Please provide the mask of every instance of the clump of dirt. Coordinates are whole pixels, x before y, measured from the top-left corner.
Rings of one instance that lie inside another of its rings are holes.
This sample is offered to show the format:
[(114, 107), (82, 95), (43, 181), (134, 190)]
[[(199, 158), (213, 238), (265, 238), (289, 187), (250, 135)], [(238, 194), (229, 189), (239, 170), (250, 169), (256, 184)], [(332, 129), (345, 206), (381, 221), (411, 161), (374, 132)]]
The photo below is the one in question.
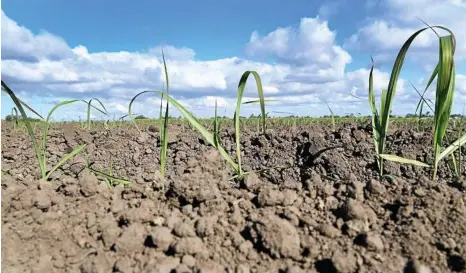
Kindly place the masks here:
[[(333, 130), (322, 127), (272, 129), (265, 134), (243, 129), (242, 140), (243, 167), (247, 171), (283, 166), (258, 174), (252, 174), (242, 180), (230, 180), (231, 170), (218, 153), (194, 132), (181, 126), (173, 126), (170, 131), (167, 178), (160, 177), (158, 132), (155, 127), (143, 128), (142, 136), (132, 129), (113, 128), (99, 131), (85, 130), (73, 125), (52, 129), (49, 135), (47, 157), (51, 166), (78, 144), (86, 144), (85, 153), (67, 163), (54, 174), (49, 182), (39, 181), (39, 171), (30, 142), (23, 131), (2, 126), (2, 269), (6, 272), (285, 272), (293, 273), (304, 272), (466, 272), (466, 180), (454, 180), (449, 164), (441, 164), (438, 181), (431, 181), (429, 170), (387, 162), (385, 170), (396, 178), (378, 179), (369, 127), (348, 124)], [(391, 133), (387, 151), (414, 159), (429, 161), (431, 135), (404, 128)], [(134, 182), (126, 187), (108, 188), (101, 178), (84, 170), (86, 159), (95, 169), (106, 170), (112, 157), (115, 176), (130, 178)], [(235, 157), (234, 132), (227, 127), (221, 132), (222, 142), (227, 152)]]

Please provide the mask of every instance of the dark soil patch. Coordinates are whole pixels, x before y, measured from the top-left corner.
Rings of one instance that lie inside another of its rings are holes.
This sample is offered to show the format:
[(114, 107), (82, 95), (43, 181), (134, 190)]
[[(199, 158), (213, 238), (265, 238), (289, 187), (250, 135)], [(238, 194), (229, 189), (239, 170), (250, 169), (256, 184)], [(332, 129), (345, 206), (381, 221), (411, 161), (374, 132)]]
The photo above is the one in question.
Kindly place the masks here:
[[(52, 165), (77, 144), (86, 144), (85, 153), (67, 163), (52, 176), (52, 182), (46, 183), (38, 181), (39, 170), (30, 141), (23, 131), (2, 126), (2, 271), (7, 272), (298, 272), (430, 272), (465, 272), (466, 246), (466, 180), (454, 181), (449, 164), (441, 164), (438, 181), (431, 181), (429, 171), (421, 168), (391, 163), (386, 163), (386, 171), (397, 178), (390, 180), (378, 180), (374, 159), (370, 127), (347, 124), (333, 132), (330, 127), (276, 128), (264, 134), (242, 129), (243, 170), (258, 170), (279, 165), (290, 168), (266, 171), (259, 176), (252, 175), (243, 181), (230, 181), (230, 169), (214, 150), (202, 140), (198, 134), (180, 126), (171, 127), (169, 142), (167, 179), (160, 179), (158, 131), (144, 127), (142, 137), (132, 128), (114, 128), (109, 130), (87, 131), (74, 124), (52, 129), (49, 133), (47, 158)], [(392, 131), (387, 148), (389, 152), (424, 161), (430, 161), (431, 135), (404, 128)], [(112, 155), (115, 175), (136, 181), (128, 187), (108, 189), (100, 178), (84, 172), (84, 154), (95, 169), (107, 170)], [(222, 142), (228, 153), (235, 157), (233, 130), (227, 129), (221, 132)]]

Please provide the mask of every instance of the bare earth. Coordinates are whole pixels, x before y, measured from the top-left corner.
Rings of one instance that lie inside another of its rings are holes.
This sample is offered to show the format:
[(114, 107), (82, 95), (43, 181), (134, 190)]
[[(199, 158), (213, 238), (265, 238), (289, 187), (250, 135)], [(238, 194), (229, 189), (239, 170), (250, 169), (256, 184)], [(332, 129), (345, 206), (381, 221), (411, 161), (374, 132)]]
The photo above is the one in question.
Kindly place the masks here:
[[(70, 125), (50, 130), (48, 142), (49, 167), (78, 144), (87, 144), (84, 154), (96, 169), (107, 170), (112, 154), (115, 175), (136, 181), (126, 188), (108, 189), (101, 178), (83, 171), (84, 156), (80, 155), (56, 172), (49, 183), (39, 182), (39, 169), (31, 143), (24, 131), (13, 131), (9, 125), (2, 125), (2, 272), (145, 272), (149, 273), (228, 272), (289, 272), (349, 273), (390, 272), (466, 272), (466, 180), (454, 181), (448, 164), (441, 164), (438, 181), (432, 181), (430, 171), (421, 168), (390, 163), (385, 168), (395, 179), (378, 179), (370, 128), (347, 124), (333, 132), (330, 127), (282, 128), (270, 129), (265, 136), (251, 128), (242, 132), (243, 168), (247, 171), (288, 164), (293, 167), (248, 176), (244, 181), (228, 180), (233, 174), (221, 157), (196, 132), (175, 126), (170, 131), (167, 178), (160, 179), (158, 131), (154, 125), (144, 129), (141, 137), (133, 128), (89, 131)], [(430, 133), (418, 133), (408, 128), (399, 128), (390, 134), (387, 148), (389, 152), (424, 161), (428, 160), (432, 139)], [(229, 129), (222, 131), (222, 141), (227, 151), (234, 156), (234, 132)], [(327, 147), (334, 147), (317, 156), (318, 152)]]

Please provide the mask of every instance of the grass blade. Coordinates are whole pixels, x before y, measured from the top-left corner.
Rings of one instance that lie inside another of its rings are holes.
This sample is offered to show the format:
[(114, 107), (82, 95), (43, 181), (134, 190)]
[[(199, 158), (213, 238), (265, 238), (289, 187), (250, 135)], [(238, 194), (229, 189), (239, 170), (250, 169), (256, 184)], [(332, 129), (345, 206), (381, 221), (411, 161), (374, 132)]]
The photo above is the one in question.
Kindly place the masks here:
[(215, 107), (214, 124), (214, 147), (218, 149), (218, 148), (220, 144), (219, 129), (219, 125), (217, 111), (217, 100), (215, 100)]
[[(211, 133), (196, 119), (192, 113), (191, 113), (173, 98), (163, 92), (159, 91), (153, 91), (147, 90), (139, 93), (132, 99), (128, 107), (129, 113), (128, 115), (133, 122), (135, 121), (132, 118), (131, 112), (131, 108), (132, 104), (137, 97), (143, 94), (148, 93), (155, 93), (162, 96), (166, 99), (174, 106), (175, 106), (191, 125), (205, 138), (208, 143), (215, 147), (214, 137), (212, 133)], [(232, 167), (237, 174), (239, 171), (238, 166), (228, 154), (220, 144), (217, 149), (222, 156)], [(136, 127), (138, 126), (134, 123)]]
[(261, 110), (262, 128), (263, 133), (265, 133), (266, 127), (266, 118), (264, 98), (262, 85), (260, 77), (258, 73), (254, 71), (247, 71), (243, 73), (243, 74), (239, 82), (238, 87), (237, 101), (236, 108), (234, 116), (235, 138), (236, 144), (237, 164), (240, 177), (242, 175), (241, 162), (240, 136), (240, 109), (245, 87), (247, 82), (248, 77), (252, 74), (254, 77), (256, 82), (256, 86), (258, 93)]
[[(87, 113), (87, 125), (88, 129), (91, 129), (91, 124), (90, 113), (91, 107), (92, 107), (102, 113), (106, 115), (107, 115), (107, 111), (105, 107), (102, 102), (98, 99), (97, 98), (93, 98), (88, 102), (82, 100), (88, 104)], [(101, 106), (104, 110), (103, 111), (100, 109), (94, 106), (92, 106), (92, 101), (95, 100), (99, 102)]]
[(105, 178), (113, 182), (114, 181), (118, 182), (123, 185), (127, 185), (131, 183), (131, 181), (124, 179), (116, 177), (112, 175), (107, 174), (101, 171), (91, 168), (87, 168), (88, 170)]
[(448, 156), (457, 150), (466, 143), (466, 134), (463, 135), (463, 136), (458, 139), (449, 146), (438, 155), (438, 159), (439, 161), (447, 156)]
[(407, 159), (396, 155), (390, 154), (379, 154), (380, 157), (390, 161), (406, 164), (409, 164), (421, 167), (429, 167), (431, 166), (427, 164), (420, 161), (415, 160), (411, 159)]
[[(169, 104), (168, 99), (166, 103), (164, 122), (163, 123), (162, 137), (163, 136), (161, 139), (162, 143), (161, 156), (161, 173), (162, 177), (165, 177), (165, 171), (167, 158), (168, 146), (168, 132), (169, 110)], [(166, 94), (169, 95), (169, 83), (167, 67), (166, 62), (164, 55), (163, 48), (162, 51), (162, 55), (164, 67), (166, 83)]]
[(42, 161), (44, 162), (44, 166), (45, 166), (46, 158), (46, 139), (48, 134), (49, 126), (49, 122), (54, 111), (60, 107), (65, 105), (73, 103), (78, 101), (80, 100), (69, 100), (56, 104), (49, 113), (44, 124), (43, 130), (42, 143), (41, 149), (42, 155)]
[(53, 172), (66, 162), (68, 160), (72, 158), (79, 153), (82, 152), (82, 151), (85, 146), (85, 144), (79, 146), (70, 153), (66, 155), (50, 170), (45, 177), (46, 182), (47, 181)]
[(442, 143), (446, 133), (447, 125), (448, 127), (453, 101), (453, 97), (455, 85), (455, 68), (453, 56), (454, 56), (454, 36), (450, 35), (446, 36), (440, 37), (439, 63), (439, 67), (436, 92), (436, 97), (434, 117), (434, 165), (433, 178), (435, 179), (440, 159), (439, 157)]
[[(38, 143), (35, 136), (34, 131), (29, 120), (27, 115), (23, 107), (24, 104), (18, 99), (14, 93), (6, 84), (2, 79), (1, 84), (3, 89), (10, 97), (20, 112), (24, 121), (29, 135), (31, 139), (34, 150), (40, 166), (42, 177), (45, 177), (46, 173), (46, 169), (45, 162), (42, 161), (41, 152), (39, 148)], [(26, 107), (29, 109), (28, 105)], [(32, 112), (36, 113), (35, 111)]]
[(334, 114), (328, 103), (325, 101), (324, 101), (327, 106), (328, 110), (330, 111), (332, 124), (333, 128), (333, 131), (337, 130), (336, 129), (335, 119)]

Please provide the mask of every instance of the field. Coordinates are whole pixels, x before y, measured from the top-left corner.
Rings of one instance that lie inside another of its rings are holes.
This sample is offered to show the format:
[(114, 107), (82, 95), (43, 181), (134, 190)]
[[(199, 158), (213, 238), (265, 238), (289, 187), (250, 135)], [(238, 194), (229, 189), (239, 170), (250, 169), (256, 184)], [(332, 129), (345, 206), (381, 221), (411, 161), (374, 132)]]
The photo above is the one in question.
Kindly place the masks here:
[[(51, 176), (51, 182), (41, 182), (34, 153), (24, 127), (13, 129), (12, 123), (2, 122), (2, 269), (7, 272), (135, 272), (264, 272), (423, 272), (418, 267), (427, 266), (434, 272), (461, 272), (465, 270), (466, 245), (465, 167), (463, 162), (462, 180), (455, 180), (451, 164), (440, 164), (437, 181), (431, 180), (431, 169), (390, 162), (384, 165), (391, 178), (379, 179), (373, 144), (370, 122), (341, 121), (334, 130), (328, 121), (317, 124), (285, 125), (290, 119), (283, 126), (278, 122), (263, 135), (252, 125), (247, 125), (242, 134), (243, 167), (245, 171), (283, 166), (241, 179), (229, 180), (234, 174), (215, 150), (185, 124), (173, 124), (169, 129), (166, 179), (160, 176), (160, 137), (158, 124), (149, 122), (139, 124), (142, 135), (129, 123), (87, 130), (78, 123), (53, 124), (47, 140), (48, 158), (51, 166), (78, 144), (87, 144), (84, 152), (66, 163)], [(428, 128), (418, 133), (414, 122), (401, 122), (390, 131), (388, 151), (410, 158), (428, 162), (431, 151), (432, 135)], [(129, 185), (109, 188), (103, 177), (85, 170), (86, 162), (94, 169), (108, 172), (111, 157), (114, 176), (133, 181)], [(228, 153), (235, 155), (234, 129), (226, 127), (220, 130), (221, 142)]]
[[(170, 95), (167, 67), (163, 56), (167, 89), (163, 91), (142, 91), (129, 102), (127, 121), (90, 121), (90, 110), (107, 115), (107, 110), (98, 99), (64, 101), (56, 105), (45, 118), (32, 121), (25, 110), (38, 114), (26, 104), (2, 81), (2, 87), (16, 105), (7, 121), (2, 121), (2, 267), (5, 272), (133, 272), (179, 273), (234, 272), (238, 273), (287, 272), (347, 273), (384, 272), (424, 273), (433, 272), (466, 272), (466, 125), (464, 117), (452, 116), (455, 84), (455, 68), (453, 58), (456, 43), (452, 34), (440, 37), (439, 62), (432, 74), (425, 90), (436, 80), (435, 102), (424, 98), (425, 92), (418, 92), (420, 99), (413, 119), (395, 118), (391, 114), (398, 79), (406, 52), (417, 35), (423, 31), (441, 27), (426, 27), (412, 35), (402, 47), (396, 59), (387, 88), (376, 94), (373, 87), (373, 65), (369, 74), (368, 107), (371, 111), (371, 117), (336, 118), (329, 106), (330, 118), (273, 118), (268, 116), (259, 73), (246, 70), (239, 81), (236, 109), (232, 118), (218, 118), (216, 107), (214, 119), (199, 120)], [(160, 118), (155, 120), (136, 120), (131, 107), (137, 97), (145, 93), (160, 96)], [(87, 120), (79, 122), (52, 122), (52, 114), (58, 108), (75, 102), (86, 102)], [(249, 75), (254, 77), (259, 99), (243, 102), (244, 89)], [(243, 104), (259, 104), (260, 116), (253, 118), (240, 117), (240, 109)], [(182, 119), (170, 118), (170, 109), (178, 109)], [(429, 108), (433, 116), (423, 117), (422, 108)]]

